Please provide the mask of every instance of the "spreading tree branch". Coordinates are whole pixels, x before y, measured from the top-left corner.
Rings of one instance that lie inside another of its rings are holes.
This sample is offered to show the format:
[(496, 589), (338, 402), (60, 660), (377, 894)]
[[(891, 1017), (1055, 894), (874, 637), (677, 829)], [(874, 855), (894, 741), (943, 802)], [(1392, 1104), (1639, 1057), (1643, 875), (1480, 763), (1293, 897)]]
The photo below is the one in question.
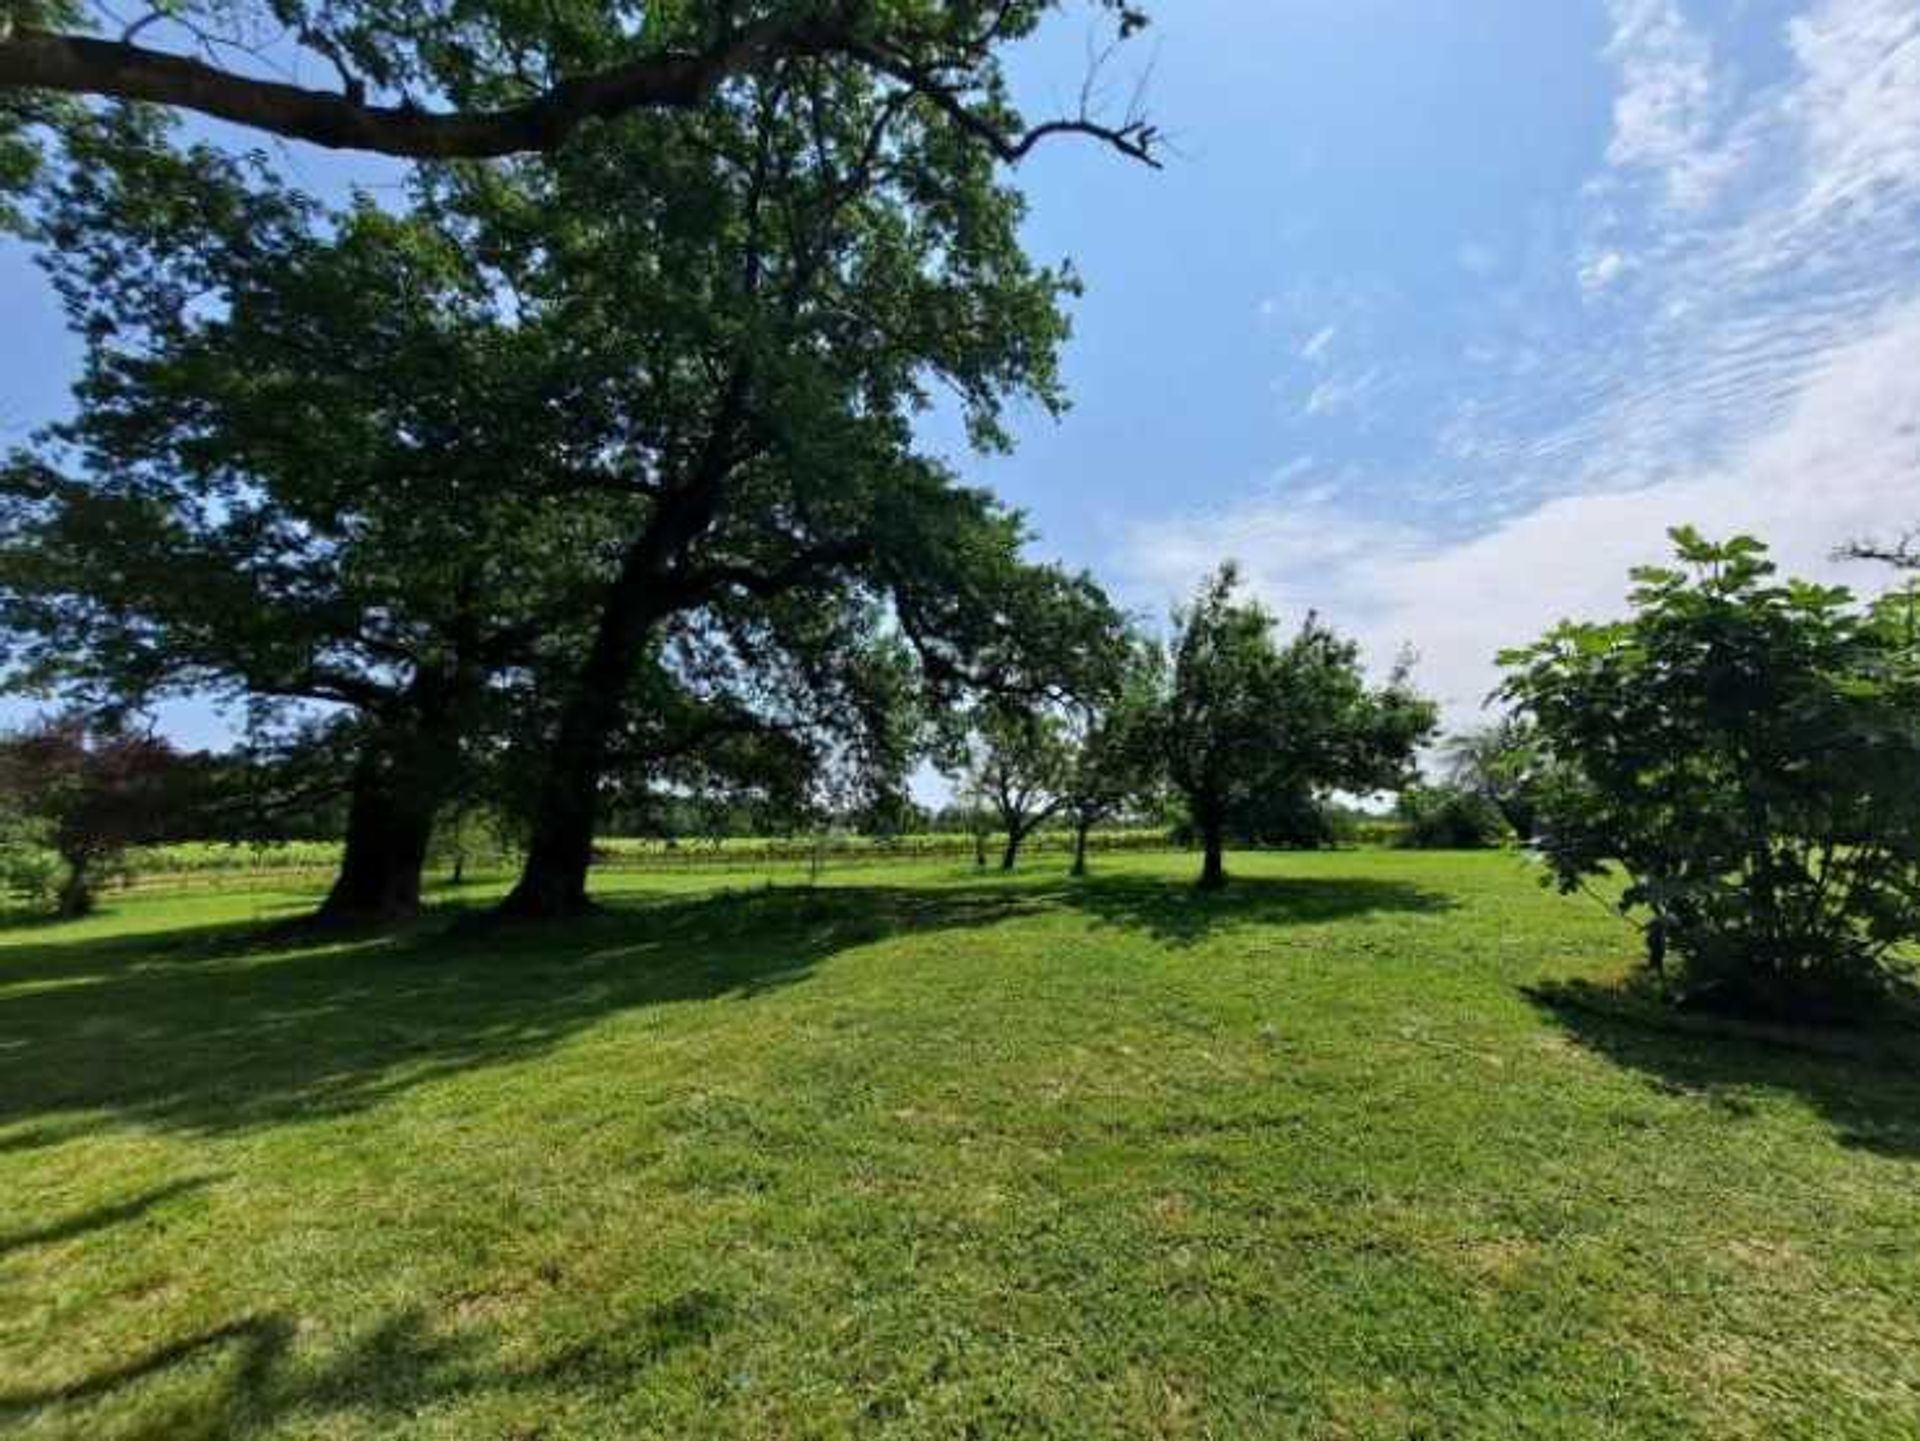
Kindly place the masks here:
[(1890, 543), (1861, 539), (1850, 541), (1835, 553), (1836, 559), (1879, 562), (1904, 570), (1920, 570), (1920, 526), (1903, 533), (1898, 539)]
[(1099, 139), (1128, 157), (1154, 164), (1155, 130), (1133, 114), (1117, 126), (1100, 123), (1084, 113), (1013, 131), (968, 102), (965, 83), (941, 77), (942, 65), (919, 61), (864, 36), (851, 9), (774, 15), (726, 34), (703, 48), (660, 53), (559, 81), (523, 103), (496, 109), (430, 111), (410, 103), (370, 104), (363, 84), (348, 72), (336, 51), (305, 36), (342, 73), (343, 91), (326, 91), (245, 75), (207, 62), (134, 43), (138, 25), (117, 41), (0, 22), (0, 88), (56, 91), (168, 105), (328, 148), (358, 150), (414, 159), (486, 158), (557, 149), (583, 124), (642, 110), (687, 110), (703, 104), (725, 80), (783, 58), (841, 56), (865, 64), (925, 97), (957, 125), (1008, 163), (1018, 162), (1046, 138), (1069, 133)]

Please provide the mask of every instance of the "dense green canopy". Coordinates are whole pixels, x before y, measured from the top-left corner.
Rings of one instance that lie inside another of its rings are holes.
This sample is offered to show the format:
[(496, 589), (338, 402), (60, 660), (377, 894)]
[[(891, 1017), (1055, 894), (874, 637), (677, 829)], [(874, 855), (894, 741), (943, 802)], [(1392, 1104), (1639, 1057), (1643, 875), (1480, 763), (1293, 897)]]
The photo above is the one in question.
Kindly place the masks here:
[(1505, 693), (1529, 722), (1530, 788), (1539, 816), (1538, 844), (1559, 884), (1569, 890), (1616, 868), (1625, 874), (1618, 907), (1645, 924), (1650, 962), (1658, 970), (1671, 943), (1697, 996), (1724, 1004), (1797, 1014), (1859, 999), (1894, 977), (1896, 950), (1920, 934), (1920, 594), (1908, 586), (1865, 604), (1844, 589), (1778, 578), (1765, 546), (1748, 536), (1717, 543), (1684, 527), (1674, 531), (1675, 564), (1637, 570), (1628, 620), (1560, 624), (1534, 645), (1507, 653)]
[(1019, 197), (996, 179), (994, 157), (857, 71), (795, 60), (689, 116), (635, 116), (546, 158), (423, 169), (396, 214), (365, 200), (337, 215), (286, 191), (256, 166), (167, 148), (162, 129), (135, 113), (75, 124), (41, 223), (50, 264), (90, 349), (79, 418), (10, 468), (3, 596), (33, 674), (128, 699), (168, 687), (224, 687), (258, 701), (319, 700), (350, 708), (367, 734), (360, 766), (370, 837), (408, 835), (401, 855), (380, 857), (360, 908), (406, 908), (418, 854), (465, 750), (518, 753), (533, 850), (517, 907), (545, 914), (581, 905), (594, 816), (613, 768), (662, 774), (752, 730), (827, 763), (899, 775), (909, 675), (935, 700), (962, 685), (1041, 695), (1111, 626), (1111, 609), (1088, 580), (1026, 563), (1021, 522), (916, 449), (914, 424), (940, 386), (962, 410), (977, 445), (1004, 444), (999, 414), (1011, 397), (1061, 404), (1054, 365), (1071, 276), (1031, 265), (1018, 244)]

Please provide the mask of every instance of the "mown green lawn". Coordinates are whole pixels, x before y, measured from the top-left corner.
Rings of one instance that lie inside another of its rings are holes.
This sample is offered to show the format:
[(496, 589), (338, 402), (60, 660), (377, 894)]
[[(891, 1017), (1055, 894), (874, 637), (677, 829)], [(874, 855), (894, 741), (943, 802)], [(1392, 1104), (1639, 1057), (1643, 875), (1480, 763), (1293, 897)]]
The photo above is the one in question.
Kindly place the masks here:
[(828, 874), (823, 890), (693, 875), (622, 877), (612, 913), (561, 932), (472, 939), (440, 933), (322, 947), (269, 929), (302, 897), (258, 891), (116, 900), (97, 920), (0, 933), (0, 1431), (81, 1437), (302, 1436), (1920, 1436), (1920, 1048), (1902, 1035), (1765, 1038), (1643, 1016), (1605, 989), (1631, 962), (1635, 939), (1592, 903), (1547, 894), (1511, 855), (1236, 856), (1230, 894), (1195, 895), (1187, 856), (1113, 858), (1085, 884), (1046, 868), (1005, 883), (949, 867)]

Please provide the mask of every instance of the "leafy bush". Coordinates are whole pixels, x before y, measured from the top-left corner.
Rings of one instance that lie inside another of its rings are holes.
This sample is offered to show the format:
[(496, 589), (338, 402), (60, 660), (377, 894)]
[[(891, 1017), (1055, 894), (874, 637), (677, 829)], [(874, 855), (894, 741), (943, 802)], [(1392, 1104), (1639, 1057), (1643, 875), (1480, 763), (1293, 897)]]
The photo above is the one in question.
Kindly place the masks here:
[(48, 719), (0, 738), (0, 802), (9, 826), (30, 828), (66, 868), (53, 900), (61, 916), (81, 916), (93, 909), (96, 886), (122, 869), (128, 848), (174, 835), (193, 813), (204, 774), (194, 759), (183, 757), (159, 737), (94, 726), (85, 716), (73, 713)]
[(1531, 722), (1543, 854), (1564, 890), (1618, 865), (1626, 874), (1620, 909), (1645, 918), (1649, 963), (1660, 970), (1670, 943), (1686, 965), (1690, 998), (1793, 1017), (1829, 1013), (1886, 988), (1900, 973), (1896, 948), (1920, 935), (1920, 592), (1900, 590), (1864, 606), (1845, 590), (1776, 580), (1764, 546), (1744, 536), (1720, 546), (1682, 529), (1673, 534), (1682, 566), (1636, 571), (1632, 619), (1612, 624), (1561, 624), (1535, 646), (1505, 655), (1507, 695)]
[(1410, 787), (1401, 794), (1397, 811), (1405, 824), (1397, 842), (1406, 847), (1424, 849), (1484, 849), (1498, 846), (1509, 840), (1511, 832), (1499, 806), (1485, 794), (1453, 784)]
[(10, 833), (0, 837), (0, 889), (6, 897), (23, 901), (35, 910), (49, 907), (57, 895), (66, 867), (57, 852), (23, 833)]

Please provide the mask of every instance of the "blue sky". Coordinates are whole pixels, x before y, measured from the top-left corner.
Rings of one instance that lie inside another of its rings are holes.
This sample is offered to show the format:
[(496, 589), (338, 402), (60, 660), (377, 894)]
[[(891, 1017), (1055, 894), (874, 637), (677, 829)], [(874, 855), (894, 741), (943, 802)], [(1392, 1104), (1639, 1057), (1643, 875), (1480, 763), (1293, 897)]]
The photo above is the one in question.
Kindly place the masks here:
[[(1176, 146), (1155, 174), (1078, 144), (1046, 146), (1023, 169), (1036, 255), (1073, 259), (1087, 283), (1066, 368), (1075, 408), (1063, 422), (1024, 416), (1016, 455), (961, 465), (1031, 513), (1046, 550), (1095, 569), (1128, 603), (1157, 616), (1222, 555), (1237, 556), (1260, 591), (1289, 615), (1314, 605), (1384, 662), (1404, 643), (1420, 653), (1420, 678), (1464, 721), (1493, 680), (1492, 653), (1562, 616), (1616, 609), (1628, 565), (1659, 556), (1667, 525), (1755, 530), (1797, 571), (1875, 580), (1827, 559), (1839, 541), (1920, 521), (1920, 5), (1892, 0), (1179, 0), (1114, 61), (1115, 103), (1150, 59), (1149, 108)], [(39, 276), (12, 250), (0, 254), (0, 423), (13, 437), (58, 410), (73, 357)], [(1083, 69), (1088, 22), (1071, 11), (1017, 59), (1020, 94), (1033, 116), (1074, 102)], [(296, 147), (289, 165), (323, 189), (365, 171), (354, 162)]]

